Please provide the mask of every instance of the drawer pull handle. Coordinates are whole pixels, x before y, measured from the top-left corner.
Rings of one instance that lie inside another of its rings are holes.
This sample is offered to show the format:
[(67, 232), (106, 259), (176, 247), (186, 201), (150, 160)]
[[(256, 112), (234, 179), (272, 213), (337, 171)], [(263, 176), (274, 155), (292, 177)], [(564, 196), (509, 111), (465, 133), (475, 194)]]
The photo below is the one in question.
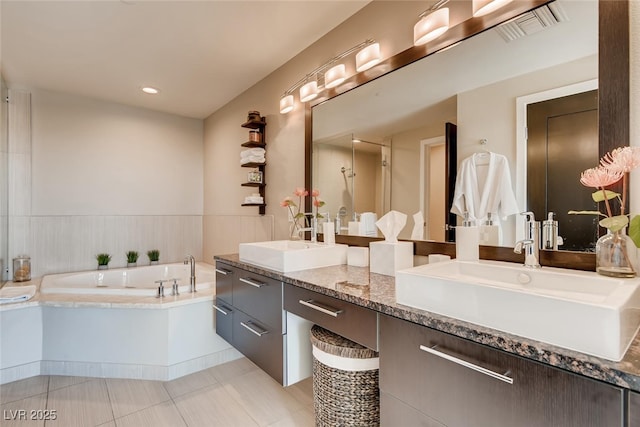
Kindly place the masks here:
[(431, 347), (427, 347), (423, 345), (419, 345), (420, 350), (421, 350), (441, 358), (448, 360), (452, 362), (473, 370), (484, 374), (509, 384), (513, 384), (514, 380), (506, 375), (500, 374), (485, 368), (453, 356), (440, 351), (436, 350), (437, 344)]
[(253, 325), (253, 322), (249, 321), (247, 323), (241, 322), (240, 321), (241, 326), (242, 326), (251, 332), (259, 337), (260, 337), (268, 333), (270, 331), (265, 330), (259, 331), (251, 327), (250, 325)]
[(215, 268), (215, 271), (223, 275), (227, 275), (232, 273), (232, 271), (224, 269), (221, 269)]
[(215, 304), (213, 304), (213, 308), (225, 316), (229, 314), (228, 312), (219, 307)]
[(303, 305), (323, 313), (331, 316), (336, 317), (344, 311), (342, 310), (338, 310), (328, 306), (321, 305), (313, 300), (311, 299), (309, 300), (299, 300), (299, 303)]
[(254, 287), (259, 288), (264, 287), (262, 286), (267, 286), (267, 284), (262, 282), (257, 282), (249, 279), (241, 278), (239, 280), (244, 283), (248, 284)]

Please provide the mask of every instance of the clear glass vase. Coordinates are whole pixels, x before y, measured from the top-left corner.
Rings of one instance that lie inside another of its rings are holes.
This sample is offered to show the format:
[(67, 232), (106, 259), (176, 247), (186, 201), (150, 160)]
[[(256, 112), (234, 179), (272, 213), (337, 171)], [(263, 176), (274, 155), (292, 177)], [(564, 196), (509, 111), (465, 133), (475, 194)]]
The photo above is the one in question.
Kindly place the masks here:
[(289, 232), (289, 240), (301, 240), (301, 234), (300, 232), (303, 227), (299, 224), (299, 219), (294, 219), (289, 222), (290, 229)]
[(596, 269), (597, 273), (602, 275), (621, 278), (631, 278), (635, 277), (637, 273), (635, 269), (636, 261), (636, 248), (634, 243), (629, 236), (626, 235), (626, 229), (622, 229), (614, 232), (609, 229), (607, 234), (599, 238), (596, 244)]

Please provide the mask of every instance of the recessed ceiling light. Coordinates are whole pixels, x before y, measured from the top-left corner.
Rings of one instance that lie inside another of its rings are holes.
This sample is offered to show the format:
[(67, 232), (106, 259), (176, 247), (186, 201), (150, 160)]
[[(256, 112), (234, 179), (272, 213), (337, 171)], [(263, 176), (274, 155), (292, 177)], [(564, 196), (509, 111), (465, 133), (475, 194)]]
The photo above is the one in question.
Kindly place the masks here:
[(143, 86), (142, 91), (148, 94), (155, 94), (159, 93), (159, 90), (155, 88), (151, 87), (144, 87)]

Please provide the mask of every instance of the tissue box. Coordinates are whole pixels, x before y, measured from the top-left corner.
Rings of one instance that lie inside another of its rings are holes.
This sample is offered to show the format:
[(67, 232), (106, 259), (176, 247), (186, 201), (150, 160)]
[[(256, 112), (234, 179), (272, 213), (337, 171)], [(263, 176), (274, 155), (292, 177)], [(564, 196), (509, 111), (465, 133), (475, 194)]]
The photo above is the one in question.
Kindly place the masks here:
[(370, 242), (370, 272), (391, 276), (395, 276), (395, 271), (413, 267), (413, 242), (400, 242), (392, 243), (384, 241)]
[(364, 267), (369, 266), (369, 248), (363, 247), (350, 246), (347, 251), (347, 264), (351, 266)]

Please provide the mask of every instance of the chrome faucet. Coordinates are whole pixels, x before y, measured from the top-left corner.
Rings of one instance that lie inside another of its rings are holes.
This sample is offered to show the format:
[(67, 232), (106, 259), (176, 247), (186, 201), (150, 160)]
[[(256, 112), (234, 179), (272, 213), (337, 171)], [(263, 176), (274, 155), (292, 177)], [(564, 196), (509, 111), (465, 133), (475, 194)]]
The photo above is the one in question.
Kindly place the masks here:
[(309, 216), (309, 221), (310, 227), (303, 228), (299, 229), (298, 233), (302, 240), (304, 238), (304, 232), (309, 231), (311, 234), (310, 241), (314, 243), (317, 242), (317, 227), (318, 229), (317, 219), (313, 213), (304, 213), (305, 219), (306, 224), (306, 217)]
[(187, 255), (184, 260), (184, 264), (190, 264), (190, 288), (189, 292), (192, 293), (196, 292), (196, 286), (195, 265), (195, 258), (191, 255)]
[(528, 268), (540, 268), (539, 259), (540, 233), (539, 222), (536, 222), (533, 212), (523, 212), (520, 214), (525, 216), (525, 239), (517, 241), (513, 251), (518, 254), (522, 253), (522, 249), (525, 248), (525, 257), (524, 266)]

